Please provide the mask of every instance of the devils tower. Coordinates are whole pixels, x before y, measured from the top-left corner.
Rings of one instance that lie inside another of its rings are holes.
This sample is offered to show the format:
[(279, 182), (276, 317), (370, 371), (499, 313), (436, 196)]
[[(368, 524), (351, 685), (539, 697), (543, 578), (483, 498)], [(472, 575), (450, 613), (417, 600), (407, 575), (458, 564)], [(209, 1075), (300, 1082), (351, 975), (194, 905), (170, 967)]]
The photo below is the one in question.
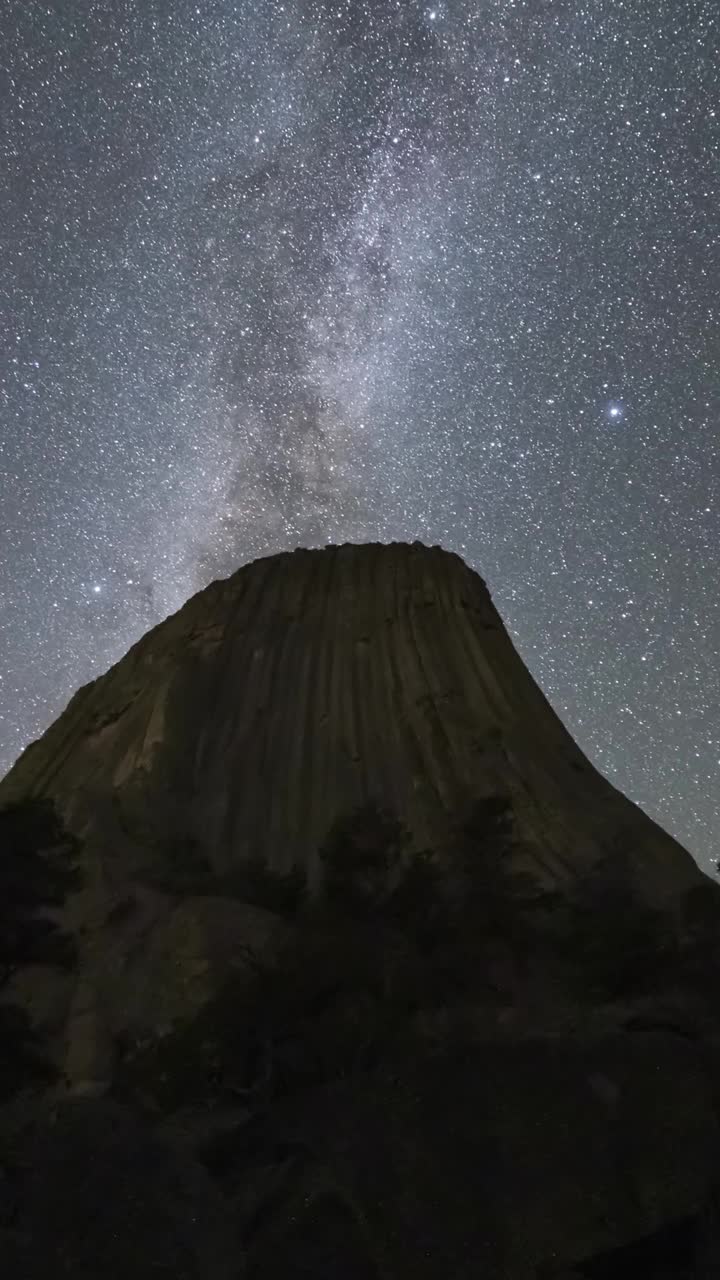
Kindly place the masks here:
[(108, 673), (79, 691), (40, 741), (30, 746), (0, 785), (0, 815), (49, 802), (79, 849), (82, 880), (61, 911), (76, 961), (61, 972), (30, 962), (12, 974), (12, 998), (28, 1011), (56, 1068), (56, 1081), (34, 1106), (29, 1135), (15, 1137), (19, 1190), (0, 1243), (17, 1261), (7, 1274), (155, 1275), (158, 1268), (199, 1280), (332, 1280), (547, 1280), (716, 1276), (720, 1263), (717, 1188), (718, 923), (717, 891), (682, 848), (599, 775), (580, 751), (516, 654), (483, 581), (455, 555), (416, 544), (329, 547), (260, 559), (203, 591), (144, 638)]
[(102, 844), (109, 875), (114, 856), (136, 862), (170, 859), (180, 844), (217, 872), (256, 857), (279, 871), (298, 865), (314, 877), (318, 851), (337, 822), (368, 803), (396, 815), (420, 849), (436, 845), (478, 799), (501, 794), (510, 798), (528, 866), (550, 882), (562, 882), (586, 868), (618, 841), (629, 847), (648, 894), (674, 893), (698, 879), (693, 863), (681, 848), (597, 774), (579, 750), (518, 658), (483, 581), (456, 556), (438, 548), (401, 544), (335, 547), (279, 555), (244, 566), (229, 579), (214, 583), (144, 638), (109, 673), (79, 691), (46, 736), (28, 749), (0, 786), (0, 802), (30, 794), (55, 798), (76, 833)]

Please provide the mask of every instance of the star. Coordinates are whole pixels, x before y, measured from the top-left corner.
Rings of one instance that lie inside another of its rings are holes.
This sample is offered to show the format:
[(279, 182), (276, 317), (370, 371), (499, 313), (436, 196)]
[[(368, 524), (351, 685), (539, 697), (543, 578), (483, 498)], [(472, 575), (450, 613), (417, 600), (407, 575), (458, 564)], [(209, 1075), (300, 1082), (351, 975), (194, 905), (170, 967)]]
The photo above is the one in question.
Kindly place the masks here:
[(258, 0), (249, 25), (224, 1), (175, 0), (171, 22), (129, 5), (95, 5), (89, 41), (78, 41), (76, 6), (6, 2), (4, 58), (14, 77), (3, 101), (3, 252), (0, 256), (0, 571), (3, 599), (0, 657), (0, 773), (71, 697), (199, 589), (250, 559), (299, 545), (418, 538), (457, 551), (483, 575), (531, 672), (594, 764), (710, 865), (720, 841), (720, 645), (709, 581), (720, 535), (714, 417), (720, 299), (708, 264), (720, 247), (708, 204), (719, 160), (712, 3), (571, 4), (562, 22), (551, 5), (483, 4), (430, 3), (294, 5)]

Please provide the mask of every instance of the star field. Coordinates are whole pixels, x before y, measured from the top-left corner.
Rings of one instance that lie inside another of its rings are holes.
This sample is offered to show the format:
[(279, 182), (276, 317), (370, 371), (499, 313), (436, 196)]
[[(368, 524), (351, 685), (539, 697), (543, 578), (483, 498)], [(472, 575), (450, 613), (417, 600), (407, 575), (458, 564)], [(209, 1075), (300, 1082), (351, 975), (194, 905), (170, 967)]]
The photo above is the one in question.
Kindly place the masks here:
[(435, 6), (403, 0), (86, 0), (6, 0), (0, 24), (0, 771), (60, 712), (70, 695), (200, 587), (262, 553), (331, 541), (417, 539), (455, 549), (484, 576), (521, 653), (582, 748), (605, 774), (691, 849), (705, 868), (720, 854), (720, 408), (720, 18), (715, 0), (448, 0)]

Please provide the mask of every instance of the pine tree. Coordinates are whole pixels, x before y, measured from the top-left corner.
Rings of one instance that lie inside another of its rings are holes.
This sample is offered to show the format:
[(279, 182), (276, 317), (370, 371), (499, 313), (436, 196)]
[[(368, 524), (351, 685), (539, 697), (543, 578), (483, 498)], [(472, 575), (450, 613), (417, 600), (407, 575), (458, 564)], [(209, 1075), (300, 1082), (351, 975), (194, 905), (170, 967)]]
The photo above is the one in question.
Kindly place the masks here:
[(57, 914), (67, 896), (78, 885), (77, 842), (64, 831), (51, 801), (27, 800), (0, 810), (0, 1047), (0, 1102), (27, 1085), (52, 1077), (53, 1071), (44, 1053), (42, 1044), (25, 1010), (8, 998), (8, 987), (15, 974), (25, 966), (38, 964), (67, 967), (74, 962), (73, 942), (58, 924)]

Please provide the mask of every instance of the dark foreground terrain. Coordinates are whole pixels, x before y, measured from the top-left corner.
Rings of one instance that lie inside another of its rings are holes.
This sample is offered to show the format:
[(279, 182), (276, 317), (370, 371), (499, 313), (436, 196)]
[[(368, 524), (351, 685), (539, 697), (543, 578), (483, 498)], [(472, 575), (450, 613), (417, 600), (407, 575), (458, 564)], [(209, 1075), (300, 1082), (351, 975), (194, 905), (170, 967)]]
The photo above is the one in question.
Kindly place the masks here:
[(0, 1251), (4, 1276), (288, 1280), (570, 1280), (708, 1278), (720, 1275), (720, 1005), (719, 892), (680, 847), (597, 774), (574, 744), (518, 658), (481, 580), (456, 557), (434, 548), (398, 545), (330, 548), (261, 560), (199, 594), (74, 700), (0, 785), (2, 1105), (0, 1109)]

